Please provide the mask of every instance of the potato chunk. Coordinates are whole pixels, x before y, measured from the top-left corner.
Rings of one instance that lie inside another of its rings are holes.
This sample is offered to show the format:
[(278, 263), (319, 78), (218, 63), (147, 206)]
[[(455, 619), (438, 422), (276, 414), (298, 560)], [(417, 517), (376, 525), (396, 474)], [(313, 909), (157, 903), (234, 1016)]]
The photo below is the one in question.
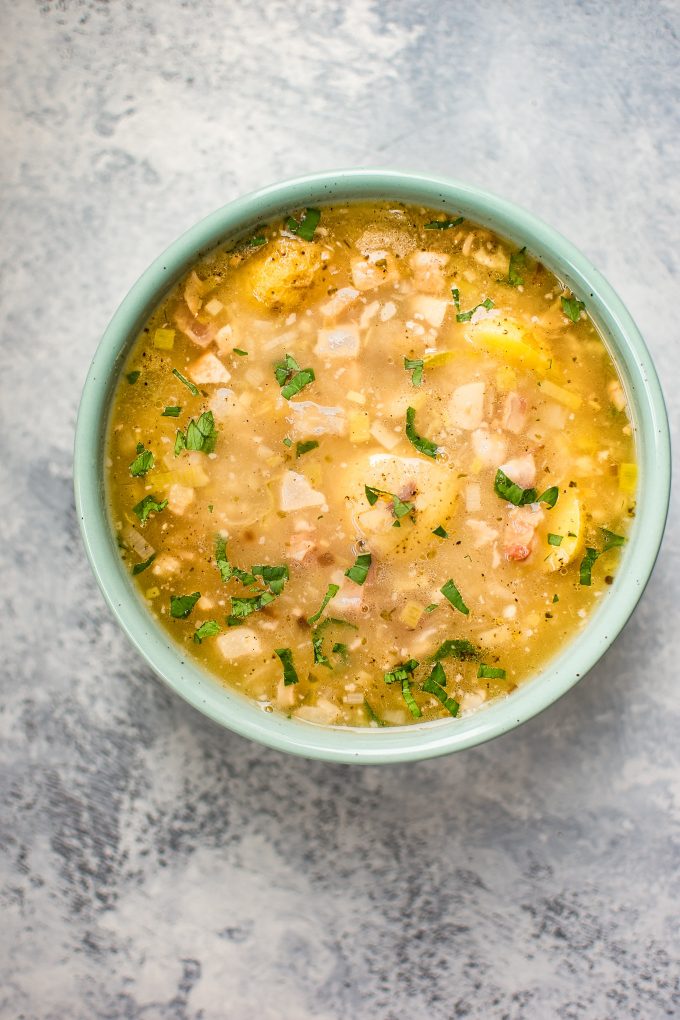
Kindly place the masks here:
[(292, 311), (300, 302), (305, 292), (311, 288), (322, 265), (320, 246), (313, 242), (304, 242), (285, 237), (277, 240), (268, 246), (262, 257), (248, 262), (245, 268), (245, 272), (251, 293), (257, 302), (272, 311)]

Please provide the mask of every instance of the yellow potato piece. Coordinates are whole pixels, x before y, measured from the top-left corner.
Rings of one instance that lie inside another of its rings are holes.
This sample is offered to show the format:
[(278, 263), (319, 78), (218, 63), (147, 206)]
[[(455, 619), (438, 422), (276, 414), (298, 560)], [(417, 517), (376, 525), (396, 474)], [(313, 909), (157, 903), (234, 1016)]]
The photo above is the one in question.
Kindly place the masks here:
[(318, 244), (284, 237), (267, 246), (261, 257), (250, 259), (245, 265), (243, 279), (255, 301), (273, 311), (290, 311), (298, 305), (305, 291), (312, 287), (321, 264), (321, 248)]
[[(549, 553), (543, 558), (543, 568), (548, 572), (553, 572), (573, 562), (582, 552), (584, 544), (585, 518), (579, 499), (574, 490), (560, 488), (559, 497), (554, 508), (546, 511), (546, 520), (539, 534), (541, 548), (549, 548)], [(548, 533), (562, 535), (562, 543), (558, 546), (549, 546), (547, 539)]]
[(532, 346), (528, 341), (527, 332), (515, 320), (508, 318), (500, 319), (488, 318), (471, 325), (465, 334), (466, 341), (474, 347), (500, 356), (515, 365), (535, 370), (544, 375), (550, 368), (550, 353)]

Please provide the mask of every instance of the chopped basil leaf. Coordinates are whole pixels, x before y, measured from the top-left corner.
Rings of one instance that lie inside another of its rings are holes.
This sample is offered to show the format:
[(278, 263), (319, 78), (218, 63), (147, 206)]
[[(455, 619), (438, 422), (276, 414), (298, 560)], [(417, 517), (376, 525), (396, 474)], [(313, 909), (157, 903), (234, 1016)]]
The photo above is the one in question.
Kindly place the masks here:
[(174, 451), (176, 457), (184, 449), (203, 452), (207, 454), (214, 451), (218, 434), (215, 424), (212, 411), (206, 411), (195, 421), (191, 418), (184, 434), (179, 430), (177, 431)]
[(464, 216), (460, 216), (455, 219), (434, 220), (429, 222), (424, 225), (424, 229), (429, 230), (445, 230), (453, 228), (464, 222)]
[(299, 221), (291, 216), (287, 218), (286, 225), (287, 229), (298, 236), (307, 241), (311, 241), (313, 237), (320, 219), (320, 210), (313, 208), (307, 208)]
[(436, 610), (439, 606), (440, 605), (436, 603), (432, 603), (425, 607), (425, 612), (429, 614)]
[(263, 236), (259, 235), (251, 238), (247, 240), (246, 245), (250, 247), (258, 247), (263, 245), (267, 243), (267, 238)]
[(365, 485), (365, 492), (368, 503), (372, 506), (376, 503), (379, 497), (382, 496), (389, 498), (392, 502), (392, 511), (397, 519), (399, 519), (411, 513), (415, 508), (415, 504), (401, 500), (396, 494)]
[(153, 562), (157, 555), (154, 551), (148, 559), (142, 562), (135, 564), (132, 568), (132, 575), (135, 576), (141, 573), (147, 569)]
[(548, 533), (547, 538), (548, 544), (559, 547), (562, 543), (563, 539), (562, 535), (552, 533)]
[(291, 354), (286, 354), (283, 360), (275, 365), (274, 373), (281, 390), (281, 394), (285, 399), (289, 399), (315, 380), (315, 375), (312, 368), (301, 369), (295, 358)]
[(218, 634), (221, 629), (219, 623), (215, 620), (205, 620), (195, 632), (193, 636), (194, 643), (201, 644), (203, 639)]
[(439, 647), (432, 657), (433, 662), (439, 660), (446, 658), (452, 658), (460, 660), (466, 660), (478, 658), (479, 654), (479, 650), (472, 643), (465, 639), (447, 639)]
[(133, 511), (139, 518), (143, 525), (151, 512), (158, 513), (165, 509), (168, 504), (168, 499), (158, 502), (153, 496), (149, 495), (143, 498), (140, 502), (133, 507)]
[(285, 446), (289, 448), (292, 447), (292, 441), (289, 437), (285, 437), (282, 442)]
[(177, 456), (186, 448), (186, 440), (184, 434), (181, 430), (176, 430), (176, 438), (174, 446), (174, 455)]
[(339, 590), (339, 585), (335, 584), (329, 584), (319, 609), (315, 614), (308, 618), (307, 623), (311, 626), (315, 624), (320, 618), (327, 605), (337, 594)]
[(494, 486), (494, 490), (499, 497), (511, 503), (516, 506), (522, 506), (537, 502), (537, 493), (535, 488), (522, 489), (519, 485), (513, 482), (499, 467), (495, 477)]
[(152, 450), (146, 450), (142, 443), (138, 443), (136, 449), (137, 455), (129, 467), (130, 475), (134, 477), (144, 476), (154, 465), (154, 456)]
[(308, 452), (319, 447), (319, 442), (315, 440), (310, 440), (303, 442), (298, 442), (296, 445), (296, 459)]
[(458, 288), (451, 288), (451, 292), (455, 307), (456, 307), (457, 311), (460, 311), (460, 293)]
[(561, 301), (562, 309), (566, 317), (568, 317), (572, 322), (577, 323), (580, 319), (581, 311), (585, 310), (585, 303), (572, 296), (569, 298), (562, 296)]
[(606, 552), (613, 548), (622, 546), (626, 541), (626, 537), (618, 535), (602, 527), (601, 529), (604, 539), (604, 544), (602, 552)]
[(465, 604), (462, 597), (453, 580), (449, 579), (440, 590), (445, 597), (452, 605), (452, 606), (465, 615), (469, 615), (469, 609)]
[(422, 687), (423, 691), (434, 694), (438, 699), (450, 713), (454, 717), (458, 714), (459, 708), (459, 703), (453, 698), (448, 695), (445, 689), (446, 681), (446, 677), (445, 672), (440, 662), (437, 662), (434, 667), (430, 675), (425, 681)]
[(423, 367), (424, 363), (423, 359), (410, 359), (404, 356), (404, 368), (408, 371), (412, 371), (411, 381), (414, 386), (418, 387), (422, 385), (423, 377)]
[(323, 636), (316, 631), (312, 631), (313, 660), (315, 664), (323, 665), (330, 669), (333, 668), (331, 663), (323, 651)]
[(550, 508), (554, 507), (558, 499), (559, 491), (557, 486), (552, 486), (539, 495), (536, 502), (545, 503)]
[(175, 368), (173, 368), (172, 373), (174, 375), (184, 384), (193, 396), (199, 396), (200, 394), (198, 388), (189, 380), (185, 377)]
[(139, 378), (141, 374), (141, 370), (134, 370), (126, 374), (126, 379), (130, 385), (134, 385)]
[(384, 721), (379, 718), (369, 703), (365, 698), (364, 701), (364, 706), (370, 721), (375, 722), (378, 726), (383, 727), (386, 725)]
[(175, 405), (169, 405), (171, 406), (166, 406), (162, 413), (162, 416), (173, 417), (178, 417), (180, 414), (182, 409), (181, 406)]
[(415, 429), (415, 409), (409, 406), (406, 413), (406, 423), (405, 432), (406, 436), (415, 448), (421, 453), (436, 460), (438, 448), (437, 444), (426, 438), (419, 435)]
[(252, 575), (261, 577), (263, 581), (275, 595), (281, 594), (286, 582), (289, 578), (289, 571), (286, 565), (277, 566), (271, 565), (256, 565), (251, 568)]
[(597, 559), (599, 558), (600, 554), (597, 550), (591, 547), (587, 547), (583, 558), (580, 565), (579, 578), (581, 585), (590, 586), (592, 581), (592, 568)]
[(246, 617), (254, 612), (258, 611), (275, 600), (277, 596), (270, 591), (264, 591), (253, 597), (231, 597), (231, 612), (227, 619), (227, 623), (229, 627), (236, 626)]
[(349, 654), (349, 650), (347, 644), (340, 642), (335, 642), (332, 648), (332, 652), (340, 657), (344, 662), (348, 661)]
[(411, 676), (420, 663), (416, 660), (410, 659), (404, 663), (396, 665), (392, 670), (384, 674), (384, 680), (386, 684), (391, 684), (397, 682), (401, 683), (404, 678), (408, 679), (410, 674)]
[(490, 666), (483, 663), (480, 663), (478, 670), (477, 677), (485, 679), (506, 679), (506, 673), (505, 669)]
[(437, 528), (433, 529), (432, 534), (433, 534), (441, 538), (445, 539), (449, 537), (448, 533), (441, 524)]
[(286, 686), (298, 683), (299, 679), (293, 663), (292, 652), (290, 648), (275, 649), (275, 653), (281, 661), (283, 668), (284, 685)]
[(418, 718), (422, 716), (422, 713), (413, 696), (408, 678), (404, 677), (402, 680), (402, 695), (411, 714), (414, 718)]
[(520, 272), (526, 267), (526, 246), (518, 251), (511, 254), (509, 260), (508, 276), (498, 281), (516, 287), (524, 284), (524, 279)]
[(494, 303), (489, 297), (482, 302), (478, 304), (468, 311), (464, 312), (459, 312), (456, 316), (456, 321), (461, 322), (470, 321), (474, 313), (480, 308), (490, 309), (494, 307)]
[(372, 557), (370, 553), (357, 555), (355, 563), (352, 567), (345, 571), (346, 576), (359, 585), (363, 585), (366, 579), (372, 561)]
[(177, 619), (184, 619), (189, 616), (200, 597), (200, 592), (195, 592), (188, 595), (174, 596), (170, 596), (170, 616)]
[[(232, 349), (234, 354), (235, 354), (242, 357), (243, 356), (248, 356), (248, 352), (244, 350), (235, 347), (235, 348)], [(264, 243), (264, 238), (263, 241)]]
[(553, 604), (559, 602), (559, 596), (555, 593), (552, 600)]

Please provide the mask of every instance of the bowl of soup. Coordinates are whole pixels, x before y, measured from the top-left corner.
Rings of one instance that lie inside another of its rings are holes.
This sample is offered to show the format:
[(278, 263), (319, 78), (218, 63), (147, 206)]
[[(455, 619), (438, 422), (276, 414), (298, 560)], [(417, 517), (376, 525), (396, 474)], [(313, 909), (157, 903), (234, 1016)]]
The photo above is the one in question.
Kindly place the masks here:
[(280, 750), (336, 761), (385, 762), (424, 758), (470, 747), (513, 728), (551, 704), (587, 672), (621, 630), (643, 592), (660, 546), (669, 498), (669, 437), (661, 390), (645, 344), (624, 306), (596, 269), (564, 238), (528, 213), (497, 197), (460, 183), (385, 170), (327, 172), (278, 184), (232, 202), (189, 230), (150, 266), (117, 310), (96, 352), (81, 400), (75, 448), (76, 499), (86, 550), (100, 587), (124, 631), (157, 674), (192, 705), (226, 728)]

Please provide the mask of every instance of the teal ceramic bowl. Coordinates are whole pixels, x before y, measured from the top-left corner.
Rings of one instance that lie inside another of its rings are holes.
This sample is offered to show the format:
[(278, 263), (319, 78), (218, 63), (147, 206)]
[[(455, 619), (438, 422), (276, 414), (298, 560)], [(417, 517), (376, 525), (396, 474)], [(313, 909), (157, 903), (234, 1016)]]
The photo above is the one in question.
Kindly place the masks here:
[[(565, 693), (596, 663), (627, 622), (644, 590), (660, 547), (667, 511), (670, 486), (670, 447), (667, 417), (660, 386), (648, 351), (629, 313), (608, 283), (574, 246), (545, 224), (513, 204), (465, 184), (413, 174), (370, 169), (326, 172), (276, 184), (238, 199), (210, 215), (179, 238), (147, 269), (117, 310), (97, 350), (84, 389), (78, 418), (75, 451), (75, 488), (78, 513), (89, 561), (108, 604), (135, 647), (170, 688), (208, 717), (242, 735), (282, 751), (338, 762), (383, 763), (422, 759), (469, 748), (508, 731), (536, 715)], [(622, 375), (632, 411), (640, 470), (637, 514), (614, 584), (593, 614), (586, 629), (539, 673), (510, 695), (467, 717), (385, 729), (358, 729), (323, 727), (262, 710), (238, 693), (223, 686), (172, 643), (144, 606), (119, 556), (107, 512), (104, 481), (104, 443), (111, 398), (127, 352), (148, 315), (162, 297), (197, 258), (217, 244), (251, 231), (258, 224), (300, 207), (370, 199), (394, 199), (464, 215), (525, 246), (587, 303), (588, 312), (603, 334)]]

